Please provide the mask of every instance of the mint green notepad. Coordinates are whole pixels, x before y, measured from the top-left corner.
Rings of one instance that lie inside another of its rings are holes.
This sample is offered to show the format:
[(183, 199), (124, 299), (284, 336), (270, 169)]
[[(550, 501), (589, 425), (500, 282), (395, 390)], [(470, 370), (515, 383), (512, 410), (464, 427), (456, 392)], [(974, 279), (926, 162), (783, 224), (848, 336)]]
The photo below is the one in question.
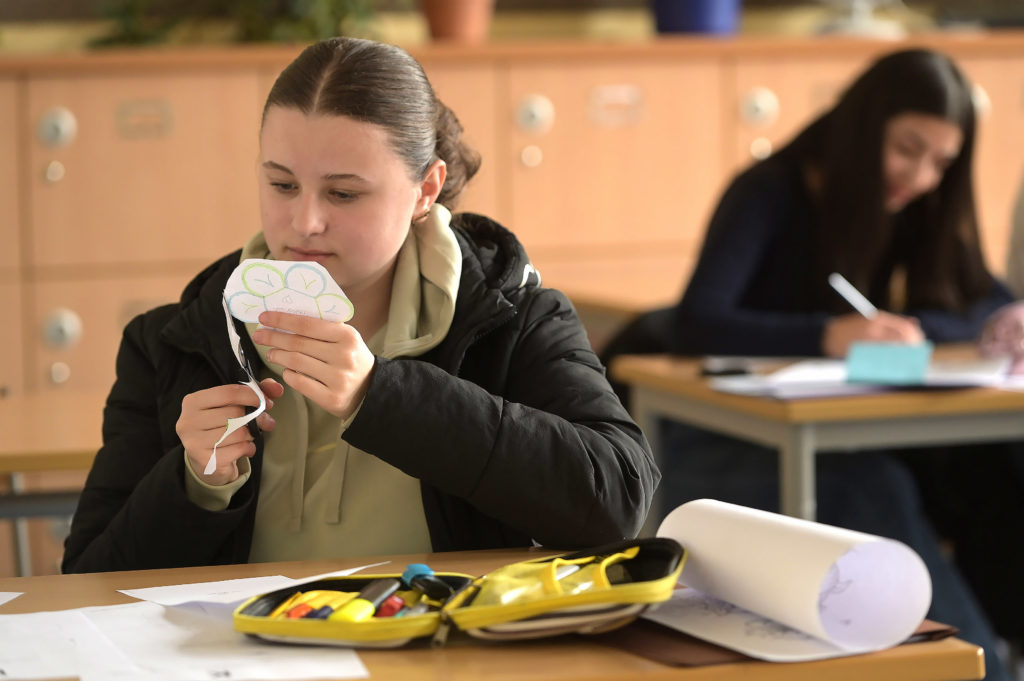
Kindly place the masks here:
[(847, 381), (853, 383), (872, 383), (888, 385), (914, 385), (923, 383), (929, 366), (933, 348), (932, 343), (926, 341), (920, 344), (910, 345), (899, 343), (867, 342), (858, 342), (851, 344), (846, 360)]

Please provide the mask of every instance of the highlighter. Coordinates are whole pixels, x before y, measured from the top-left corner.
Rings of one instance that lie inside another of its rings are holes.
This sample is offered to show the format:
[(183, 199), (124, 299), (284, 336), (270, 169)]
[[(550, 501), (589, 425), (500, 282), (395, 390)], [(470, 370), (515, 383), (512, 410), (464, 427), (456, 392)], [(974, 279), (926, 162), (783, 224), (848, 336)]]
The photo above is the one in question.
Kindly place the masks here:
[(325, 605), (337, 597), (337, 592), (329, 591), (310, 591), (285, 613), (285, 617), (289, 619), (297, 619), (305, 617), (311, 612)]
[(357, 622), (371, 618), (379, 606), (401, 587), (401, 583), (398, 579), (390, 578), (383, 578), (372, 581), (351, 600), (328, 616), (328, 620), (339, 620)]
[(336, 592), (336, 594), (326, 603), (302, 616), (308, 619), (326, 619), (337, 609), (357, 596), (355, 593), (347, 592)]

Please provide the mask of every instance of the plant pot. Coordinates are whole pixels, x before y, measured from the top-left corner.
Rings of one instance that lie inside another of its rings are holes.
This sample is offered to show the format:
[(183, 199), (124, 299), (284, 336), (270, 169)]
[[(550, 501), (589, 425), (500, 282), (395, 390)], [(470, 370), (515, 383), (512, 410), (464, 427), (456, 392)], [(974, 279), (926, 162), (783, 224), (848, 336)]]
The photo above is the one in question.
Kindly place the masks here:
[(465, 43), (483, 43), (488, 39), (494, 6), (494, 0), (419, 0), (420, 9), (426, 19), (432, 40)]

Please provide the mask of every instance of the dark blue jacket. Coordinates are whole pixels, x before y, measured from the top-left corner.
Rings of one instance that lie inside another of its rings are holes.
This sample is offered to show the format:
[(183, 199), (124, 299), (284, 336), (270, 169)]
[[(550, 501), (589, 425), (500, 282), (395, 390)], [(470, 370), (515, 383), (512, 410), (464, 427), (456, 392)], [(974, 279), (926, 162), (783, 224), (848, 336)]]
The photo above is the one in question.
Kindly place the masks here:
[[(828, 289), (827, 281), (814, 275), (814, 231), (817, 218), (796, 156), (781, 152), (741, 173), (728, 187), (711, 220), (697, 265), (684, 295), (675, 310), (667, 343), (672, 351), (686, 355), (721, 354), (784, 356), (813, 356), (822, 354), (822, 337), (829, 313), (821, 309), (822, 289)], [(927, 338), (938, 343), (974, 340), (990, 312), (1014, 299), (1007, 289), (993, 277), (990, 293), (962, 312), (937, 309), (905, 309), (901, 313), (918, 319)]]

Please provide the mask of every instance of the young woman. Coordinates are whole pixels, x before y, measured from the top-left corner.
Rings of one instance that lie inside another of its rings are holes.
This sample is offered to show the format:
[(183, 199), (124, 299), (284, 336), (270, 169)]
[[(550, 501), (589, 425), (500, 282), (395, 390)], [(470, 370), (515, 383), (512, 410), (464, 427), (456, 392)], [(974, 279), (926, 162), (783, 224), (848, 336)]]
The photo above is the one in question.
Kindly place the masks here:
[[(461, 126), (438, 99), (418, 63), (398, 47), (341, 37), (312, 45), (282, 72), (266, 101), (260, 135), (259, 181), (262, 228), (243, 248), (212, 264), (187, 286), (180, 301), (139, 316), (127, 326), (104, 419), (104, 443), (86, 483), (65, 548), (64, 571), (79, 572), (449, 550), (540, 544), (562, 547), (593, 545), (633, 535), (641, 525), (659, 476), (644, 438), (612, 392), (569, 301), (558, 291), (544, 288), (514, 234), (483, 216), (449, 213), (480, 162), (460, 139)], [(256, 325), (236, 325), (271, 409), (256, 420), (258, 428), (237, 430), (217, 448), (217, 469), (207, 476), (203, 471), (227, 420), (259, 404), (230, 348), (221, 299), (229, 274), (247, 257), (321, 263), (354, 303), (355, 317), (344, 323), (265, 311)]]
[[(981, 254), (971, 179), (976, 118), (969, 84), (951, 59), (929, 50), (907, 50), (881, 57), (859, 76), (831, 108), (776, 154), (739, 174), (725, 192), (710, 223), (695, 271), (677, 307), (652, 313), (633, 329), (632, 347), (617, 343), (620, 353), (650, 342), (635, 334), (655, 335), (658, 347), (686, 355), (843, 356), (853, 341), (940, 342), (973, 341), (991, 313), (1013, 298), (987, 270)], [(966, 637), (987, 647), (990, 678), (1007, 678), (993, 651), (993, 635), (974, 599), (973, 589), (1004, 636), (1019, 637), (1024, 593), (1015, 572), (1024, 566), (1024, 554), (1017, 547), (1024, 517), (1024, 477), (1015, 474), (1016, 458), (1004, 448), (973, 456), (965, 452), (922, 452), (898, 455), (876, 452), (823, 454), (817, 459), (819, 521), (900, 539), (915, 548), (930, 566), (935, 593), (931, 617), (958, 625)], [(777, 457), (772, 451), (678, 424), (665, 424), (662, 489), (669, 508), (693, 498), (709, 497), (777, 511)], [(870, 320), (855, 311), (827, 282), (830, 272), (839, 272), (882, 311)], [(955, 546), (956, 568), (940, 551), (936, 529)]]
[[(854, 340), (918, 341), (925, 337), (937, 342), (973, 341), (987, 316), (1013, 297), (987, 270), (981, 254), (971, 178), (976, 119), (968, 84), (956, 66), (941, 53), (913, 49), (884, 56), (855, 80), (836, 105), (776, 154), (739, 175), (725, 193), (711, 221), (696, 269), (676, 310), (671, 342), (676, 351), (689, 354), (827, 355), (841, 357)], [(854, 311), (826, 282), (830, 272), (842, 274), (884, 312), (870, 321)]]

